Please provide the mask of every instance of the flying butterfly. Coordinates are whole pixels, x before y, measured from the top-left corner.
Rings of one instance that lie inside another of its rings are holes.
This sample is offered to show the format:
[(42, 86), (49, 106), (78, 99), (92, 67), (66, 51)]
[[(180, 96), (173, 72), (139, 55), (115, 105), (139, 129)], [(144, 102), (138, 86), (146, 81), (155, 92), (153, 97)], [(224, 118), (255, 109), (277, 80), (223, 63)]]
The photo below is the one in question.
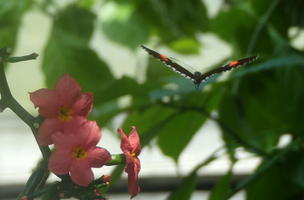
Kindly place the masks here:
[(190, 79), (194, 82), (196, 90), (197, 89), (198, 89), (200, 84), (205, 81), (213, 75), (219, 73), (232, 70), (234, 68), (250, 63), (254, 61), (258, 58), (258, 56), (254, 56), (248, 57), (234, 61), (231, 62), (220, 67), (213, 69), (202, 74), (202, 73), (197, 71), (193, 73), (192, 73), (166, 56), (146, 47), (143, 45), (140, 46), (149, 53), (149, 54), (163, 62), (163, 63), (174, 71), (189, 79)]

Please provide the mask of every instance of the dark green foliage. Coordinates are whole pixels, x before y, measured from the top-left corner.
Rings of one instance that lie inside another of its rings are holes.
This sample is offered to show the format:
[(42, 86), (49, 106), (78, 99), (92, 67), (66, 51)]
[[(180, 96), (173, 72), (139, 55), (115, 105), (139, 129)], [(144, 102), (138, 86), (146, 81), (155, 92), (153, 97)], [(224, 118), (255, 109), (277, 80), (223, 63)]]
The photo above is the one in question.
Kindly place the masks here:
[[(51, 1), (44, 1), (43, 13), (50, 7), (54, 8), (52, 28), (43, 54), (42, 69), (48, 86), (53, 87), (57, 79), (65, 73), (71, 74), (81, 85), (84, 91), (94, 92), (94, 110), (90, 117), (104, 127), (113, 128), (113, 134), (117, 134), (111, 122), (119, 116), (123, 116), (122, 128), (128, 132), (131, 125), (136, 125), (141, 137), (143, 148), (155, 139), (162, 152), (177, 162), (181, 154), (207, 120), (211, 120), (217, 124), (221, 130), (224, 143), (232, 162), (237, 161), (234, 150), (239, 146), (263, 160), (258, 169), (268, 166), (263, 173), (255, 172), (249, 181), (239, 187), (246, 190), (247, 200), (275, 199), (280, 200), (302, 199), (304, 189), (304, 172), (303, 149), (301, 145), (296, 148), (278, 149), (277, 145), (281, 136), (289, 133), (292, 137), (292, 142), (303, 137), (304, 133), (304, 56), (303, 49), (296, 49), (291, 44), (292, 39), (289, 33), (291, 28), (302, 30), (304, 25), (304, 0), (227, 0), (222, 2), (217, 13), (211, 19), (207, 14), (208, 9), (201, 0), (135, 0), (131, 1), (115, 0), (107, 0), (100, 6), (97, 2), (81, 0), (56, 8)], [(249, 66), (234, 70), (227, 79), (217, 82), (219, 76), (214, 76), (206, 83), (202, 83), (200, 90), (195, 90), (193, 83), (173, 72), (157, 60), (149, 59), (147, 70), (141, 83), (137, 78), (123, 76), (118, 78), (113, 75), (108, 63), (102, 60), (90, 45), (94, 33), (99, 34), (99, 30), (111, 41), (135, 52), (141, 43), (151, 43), (155, 49), (160, 45), (180, 53), (194, 55), (204, 50), (198, 36), (207, 32), (216, 36), (231, 46), (232, 50), (231, 59), (258, 54), (261, 58)], [(0, 0), (0, 43), (4, 46), (14, 47), (22, 16), (32, 5), (32, 1)], [(193, 169), (168, 199), (189, 199), (195, 187), (198, 169)], [(235, 192), (230, 185), (231, 174), (230, 170), (219, 182), (212, 192), (209, 199), (224, 199)], [(126, 96), (130, 102), (123, 106), (118, 102)], [(123, 168), (119, 167), (115, 172), (115, 179), (119, 178)], [(218, 115), (210, 115), (215, 111)], [(39, 8), (40, 3), (35, 4)]]

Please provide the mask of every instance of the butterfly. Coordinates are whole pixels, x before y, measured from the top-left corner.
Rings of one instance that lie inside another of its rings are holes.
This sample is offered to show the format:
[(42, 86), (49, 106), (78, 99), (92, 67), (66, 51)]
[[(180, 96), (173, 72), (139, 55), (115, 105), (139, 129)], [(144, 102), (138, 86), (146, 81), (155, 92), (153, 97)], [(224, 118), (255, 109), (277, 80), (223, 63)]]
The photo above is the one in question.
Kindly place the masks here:
[(196, 90), (197, 89), (198, 89), (201, 82), (207, 81), (212, 75), (223, 72), (232, 70), (234, 68), (250, 63), (254, 61), (259, 57), (257, 56), (253, 56), (233, 61), (220, 67), (210, 70), (202, 74), (201, 72), (197, 71), (193, 73), (192, 73), (166, 56), (146, 47), (143, 45), (141, 45), (142, 48), (148, 52), (148, 54), (149, 54), (163, 62), (163, 63), (174, 71), (189, 79), (190, 79), (194, 82)]

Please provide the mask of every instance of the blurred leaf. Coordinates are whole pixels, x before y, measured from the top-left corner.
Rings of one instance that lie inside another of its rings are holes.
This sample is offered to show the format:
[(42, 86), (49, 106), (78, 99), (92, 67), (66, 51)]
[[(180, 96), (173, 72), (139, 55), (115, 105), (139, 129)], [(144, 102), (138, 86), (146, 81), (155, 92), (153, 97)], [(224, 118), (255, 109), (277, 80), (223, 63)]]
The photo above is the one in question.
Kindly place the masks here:
[(200, 49), (200, 45), (199, 42), (190, 38), (181, 38), (177, 40), (172, 42), (170, 45), (171, 48), (177, 52), (184, 54), (198, 54)]
[[(155, 35), (160, 39), (161, 43), (169, 43), (181, 37), (184, 37), (196, 39), (196, 33), (200, 31), (206, 30), (208, 23), (207, 13), (203, 2), (199, 0), (190, 0), (186, 1), (178, 0), (179, 1), (174, 0), (162, 1), (163, 0), (149, 1), (140, 1), (132, 1), (134, 10), (134, 16), (139, 19), (145, 24), (149, 25), (147, 29), (150, 35)], [(117, 2), (124, 2), (122, 1), (114, 1)]]
[(94, 51), (89, 48), (88, 43), (91, 37), (93, 30), (94, 17), (93, 14), (86, 10), (73, 6), (69, 6), (59, 14), (53, 25), (51, 35), (45, 49), (43, 62), (42, 66), (47, 78), (47, 84), (52, 87), (59, 77), (65, 73), (69, 73), (78, 80), (85, 91), (87, 90), (95, 92), (104, 88), (114, 79), (107, 66), (98, 56)]
[(171, 157), (177, 162), (178, 158), (181, 153), (191, 140), (193, 136), (199, 129), (205, 121), (207, 117), (205, 117), (200, 114), (196, 112), (185, 112), (180, 114), (174, 118), (168, 123), (164, 126), (162, 128), (158, 133), (158, 144), (160, 148), (164, 154)]
[[(142, 137), (146, 137), (148, 136), (144, 134), (150, 134), (152, 128), (153, 130), (156, 128), (162, 128), (160, 127), (154, 127), (155, 124), (161, 123), (177, 111), (171, 108), (165, 108), (161, 106), (157, 105), (153, 105), (155, 106), (143, 107), (141, 110), (140, 108), (131, 112), (125, 120), (122, 127), (125, 129), (129, 129), (131, 126), (136, 124), (139, 133)], [(152, 133), (154, 135), (152, 138), (158, 133), (156, 131)]]
[[(303, 80), (304, 70), (302, 66), (293, 67), (285, 66), (285, 68), (269, 71), (264, 71), (246, 76), (241, 81), (236, 95), (227, 90), (225, 96), (222, 101), (219, 111), (220, 116), (224, 123), (238, 134), (242, 139), (255, 146), (267, 152), (271, 151), (278, 142), (280, 135), (285, 133), (298, 134), (302, 134), (303, 128), (300, 122), (304, 120), (304, 107), (302, 103), (304, 100), (304, 84)], [(223, 130), (225, 140), (229, 146), (233, 145), (228, 133)], [(273, 66), (266, 64), (262, 66)]]
[(145, 24), (141, 18), (137, 16), (132, 5), (130, 4), (119, 4), (116, 2), (107, 2), (102, 8), (101, 27), (104, 34), (111, 40), (123, 45), (127, 46), (131, 48), (137, 48), (141, 44), (145, 43), (148, 39), (148, 28), (147, 24)]
[(196, 188), (197, 177), (197, 173), (202, 167), (206, 166), (218, 158), (217, 153), (223, 148), (218, 148), (220, 149), (217, 149), (209, 156), (203, 161), (201, 163), (197, 164), (195, 168), (185, 177), (182, 180), (176, 188), (171, 192), (169, 197), (166, 199), (171, 200), (178, 200), (183, 199), (187, 200), (190, 199), (191, 195)]
[[(258, 23), (255, 17), (250, 12), (245, 9), (241, 7), (234, 7), (229, 9), (223, 10), (213, 19), (210, 22), (210, 30), (216, 34), (221, 38), (230, 43), (233, 47), (234, 55), (243, 55), (247, 52), (248, 46), (252, 38), (252, 34), (254, 31)], [(254, 52), (258, 52), (260, 54), (269, 54), (273, 52), (273, 46), (266, 30), (264, 29), (259, 32), (258, 42), (255, 43), (256, 49), (255, 47)]]
[(179, 156), (185, 148), (189, 143), (196, 132), (200, 129), (207, 119), (209, 112), (210, 112), (217, 107), (222, 94), (219, 90), (215, 89), (211, 91), (204, 93), (195, 93), (185, 100), (181, 100), (181, 105), (172, 105), (171, 107), (178, 109), (182, 112), (173, 118), (172, 120), (163, 126), (161, 128), (158, 133), (158, 144), (160, 148), (164, 154), (171, 157), (176, 161), (178, 160)]
[(221, 177), (221, 178), (214, 188), (212, 190), (210, 194), (208, 199), (211, 200), (225, 200), (228, 194), (228, 192), (230, 188), (230, 183), (232, 176), (232, 171), (230, 170), (226, 175)]
[[(299, 180), (304, 178), (298, 176), (302, 174), (296, 173), (303, 170), (303, 161), (302, 157), (303, 151), (299, 152), (292, 152), (285, 156), (285, 159), (280, 161), (278, 164), (274, 165), (266, 171), (260, 176), (256, 177), (256, 180), (249, 185), (246, 189), (246, 195), (248, 200), (257, 200), (255, 199), (264, 200), (274, 199), (281, 200), (285, 200), (302, 199), (302, 192), (298, 184), (300, 182), (296, 182), (293, 178), (297, 178)], [(267, 160), (261, 166), (267, 165)]]
[(21, 1), (17, 0), (0, 0), (0, 43), (1, 47), (5, 47), (14, 48), (15, 46), (16, 41), (18, 32), (20, 27), (22, 18), (25, 12), (30, 8), (32, 4), (32, 0), (25, 0)]
[(174, 192), (170, 194), (170, 196), (166, 199), (169, 200), (189, 200), (191, 197), (192, 192), (195, 190), (197, 181), (197, 175), (196, 171), (191, 173), (187, 176), (188, 177), (183, 178), (182, 182), (179, 185), (174, 191)]

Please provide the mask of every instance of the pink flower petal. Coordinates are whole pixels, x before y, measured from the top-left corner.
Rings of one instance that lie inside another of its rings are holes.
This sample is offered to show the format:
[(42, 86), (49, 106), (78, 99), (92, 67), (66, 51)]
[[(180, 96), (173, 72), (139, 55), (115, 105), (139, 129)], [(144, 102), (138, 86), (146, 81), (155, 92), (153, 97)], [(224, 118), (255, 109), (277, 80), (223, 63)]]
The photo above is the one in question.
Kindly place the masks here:
[(94, 177), (93, 173), (91, 169), (87, 160), (75, 160), (75, 161), (71, 167), (70, 172), (72, 181), (77, 184), (85, 187), (87, 186), (93, 181)]
[(131, 195), (131, 198), (135, 197), (140, 191), (140, 188), (138, 182), (138, 174), (140, 170), (140, 165), (139, 167), (135, 164), (131, 165), (128, 165), (126, 169), (125, 170), (128, 174), (128, 190)]
[(82, 143), (87, 150), (93, 146), (96, 146), (99, 141), (101, 137), (101, 133), (96, 121), (88, 121), (80, 127), (77, 134), (80, 140), (82, 140)]
[(60, 99), (64, 105), (68, 105), (72, 106), (73, 102), (76, 101), (76, 100), (81, 93), (81, 89), (79, 84), (77, 83), (75, 79), (73, 79), (70, 75), (66, 74), (60, 78), (56, 84), (55, 89)]
[(33, 103), (34, 103), (35, 107), (39, 107), (39, 113), (43, 116), (47, 118), (49, 118), (56, 117), (57, 115), (60, 104), (58, 97), (55, 91), (51, 89), (40, 89), (36, 91), (31, 93), (30, 94), (30, 98)]
[(86, 122), (87, 122), (86, 118), (79, 116), (75, 116), (69, 121), (62, 121), (56, 118), (46, 118), (41, 125), (38, 130), (38, 143), (43, 146), (53, 144), (52, 138), (52, 134), (59, 131), (64, 133), (65, 134), (73, 134), (77, 131), (80, 126)]
[(71, 151), (73, 147), (78, 145), (82, 143), (81, 142), (74, 134), (70, 134), (67, 136), (68, 133), (62, 132), (56, 132), (52, 134), (52, 140), (55, 146), (55, 149), (60, 150), (67, 150), (67, 149)]
[(135, 126), (132, 126), (132, 130), (129, 136), (129, 141), (132, 147), (134, 153), (135, 151), (136, 155), (139, 155), (141, 150), (140, 139), (137, 131)]
[(88, 93), (82, 93), (75, 102), (73, 106), (73, 109), (77, 115), (86, 116), (87, 116), (89, 112), (91, 112), (93, 105), (93, 93), (86, 92)]
[(58, 131), (62, 131), (63, 126), (62, 125), (62, 124), (59, 120), (55, 118), (53, 118), (47, 119), (49, 118), (45, 119), (41, 125), (38, 130), (38, 135), (37, 137), (39, 145), (45, 146), (48, 145), (53, 144), (52, 139), (51, 137), (53, 133)]
[(88, 159), (90, 167), (93, 167), (98, 168), (102, 166), (111, 160), (111, 156), (109, 152), (106, 149), (98, 147), (88, 152)]
[(48, 169), (53, 172), (60, 175), (67, 174), (69, 171), (70, 167), (72, 163), (72, 159), (71, 152), (68, 150), (56, 150), (54, 153), (53, 151), (49, 159), (48, 165)]
[(122, 151), (125, 152), (130, 152), (132, 151), (132, 147), (130, 143), (128, 138), (124, 132), (121, 128), (119, 128), (116, 130), (120, 133), (121, 137), (121, 144), (120, 146)]

